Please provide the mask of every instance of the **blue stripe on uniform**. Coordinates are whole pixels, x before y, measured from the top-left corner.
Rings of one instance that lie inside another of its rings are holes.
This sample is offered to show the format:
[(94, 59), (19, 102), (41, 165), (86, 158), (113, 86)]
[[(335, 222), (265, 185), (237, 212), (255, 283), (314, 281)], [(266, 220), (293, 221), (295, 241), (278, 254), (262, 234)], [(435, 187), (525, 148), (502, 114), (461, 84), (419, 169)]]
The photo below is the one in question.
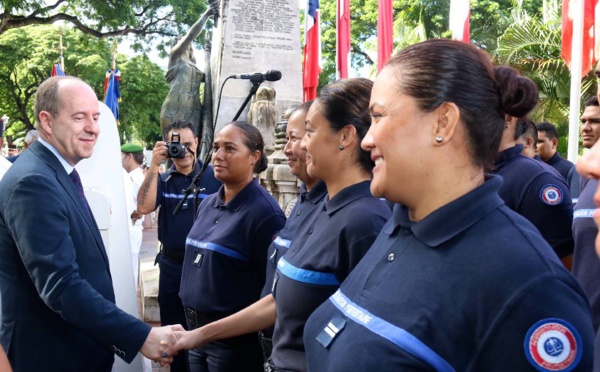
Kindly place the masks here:
[(209, 242), (205, 242), (194, 240), (196, 239), (186, 238), (186, 244), (194, 247), (206, 249), (214, 251), (228, 256), (234, 258), (244, 261), (249, 261), (243, 255), (238, 252), (234, 250), (214, 243)]
[(593, 215), (596, 209), (578, 209), (580, 210), (575, 210), (573, 213), (573, 218), (593, 218)]
[(279, 236), (277, 236), (277, 237), (274, 241), (274, 243), (280, 246), (284, 247), (289, 248), (291, 244), (291, 241), (289, 240), (284, 239)]
[(407, 331), (392, 324), (372, 314), (351, 301), (339, 290), (328, 299), (351, 320), (365, 327), (372, 332), (388, 340), (412, 355), (428, 364), (438, 371), (453, 372), (454, 370), (451, 365), (418, 339)]
[[(184, 198), (184, 194), (178, 194), (162, 192), (162, 197), (169, 199), (182, 199)], [(198, 197), (202, 199), (206, 198), (209, 195), (205, 194), (198, 194)]]
[(332, 285), (338, 286), (341, 285), (333, 273), (326, 273), (314, 271), (298, 268), (294, 266), (289, 263), (282, 257), (278, 261), (277, 265), (282, 274), (294, 280), (305, 283), (321, 285)]

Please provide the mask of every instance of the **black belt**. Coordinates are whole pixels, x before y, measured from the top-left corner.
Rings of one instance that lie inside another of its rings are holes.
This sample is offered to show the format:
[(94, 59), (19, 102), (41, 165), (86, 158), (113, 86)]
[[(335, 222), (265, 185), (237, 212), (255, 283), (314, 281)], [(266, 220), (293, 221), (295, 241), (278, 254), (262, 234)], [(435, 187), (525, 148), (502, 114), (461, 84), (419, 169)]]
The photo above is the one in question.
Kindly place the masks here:
[(170, 251), (163, 248), (161, 251), (162, 255), (167, 258), (178, 262), (183, 263), (185, 255), (185, 252), (175, 251)]
[(264, 358), (265, 360), (269, 360), (271, 356), (273, 347), (272, 338), (268, 337), (267, 338), (265, 334), (263, 331), (259, 331), (258, 334), (260, 344), (263, 352)]
[(207, 316), (187, 307), (184, 308), (186, 320), (191, 331), (193, 329), (199, 328), (218, 319), (216, 318)]

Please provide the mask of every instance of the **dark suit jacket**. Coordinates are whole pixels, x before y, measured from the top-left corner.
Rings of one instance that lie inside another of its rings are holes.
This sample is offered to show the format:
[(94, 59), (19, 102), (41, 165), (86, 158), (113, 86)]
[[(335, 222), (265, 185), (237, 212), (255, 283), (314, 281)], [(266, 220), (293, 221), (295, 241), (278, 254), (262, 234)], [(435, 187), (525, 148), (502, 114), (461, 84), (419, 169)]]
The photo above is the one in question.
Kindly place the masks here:
[(0, 183), (0, 286), (2, 301), (2, 324), (0, 330), (0, 340), (6, 351), (13, 368), (18, 371), (110, 371), (115, 354), (130, 363), (143, 344), (150, 330), (148, 325), (119, 309), (116, 305), (107, 255), (95, 221), (81, 200), (72, 181), (54, 154), (36, 141), (14, 166), (10, 168)]

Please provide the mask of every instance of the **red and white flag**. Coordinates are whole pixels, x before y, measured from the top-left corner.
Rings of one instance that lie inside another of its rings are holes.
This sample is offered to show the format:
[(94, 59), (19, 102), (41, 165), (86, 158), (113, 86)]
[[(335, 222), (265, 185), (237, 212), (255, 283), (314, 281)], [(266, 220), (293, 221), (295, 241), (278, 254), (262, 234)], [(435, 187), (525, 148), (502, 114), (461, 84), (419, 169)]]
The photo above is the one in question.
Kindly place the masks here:
[(349, 0), (337, 0), (337, 20), (336, 24), (337, 32), (336, 31), (337, 39), (336, 57), (337, 67), (337, 79), (342, 78), (343, 79), (348, 78), (350, 55), (350, 7)]
[(377, 64), (379, 73), (390, 58), (393, 50), (393, 9), (392, 0), (378, 0), (378, 23), (377, 27), (378, 47), (378, 59)]
[(466, 43), (470, 43), (470, 4), (469, 0), (451, 0), (450, 7), (449, 28), (452, 33), (452, 39), (465, 42)]
[[(585, 76), (591, 69), (597, 60), (599, 52), (598, 47), (600, 40), (599, 30), (600, 26), (599, 18), (600, 12), (599, 8), (600, 4), (598, 0), (577, 0), (584, 1), (583, 28), (583, 49), (581, 57), (582, 61), (582, 76)], [(562, 56), (569, 69), (571, 68), (571, 63), (574, 57), (572, 54), (572, 47), (574, 11), (574, 0), (563, 0), (562, 19)], [(594, 26), (598, 23), (598, 27)]]
[(305, 36), (304, 43), (303, 66), (303, 80), (304, 102), (311, 100), (316, 98), (319, 79), (319, 75), (321, 71), (320, 63), (321, 49), (320, 35), (319, 18), (319, 0), (308, 0), (308, 6), (306, 7), (305, 22)]

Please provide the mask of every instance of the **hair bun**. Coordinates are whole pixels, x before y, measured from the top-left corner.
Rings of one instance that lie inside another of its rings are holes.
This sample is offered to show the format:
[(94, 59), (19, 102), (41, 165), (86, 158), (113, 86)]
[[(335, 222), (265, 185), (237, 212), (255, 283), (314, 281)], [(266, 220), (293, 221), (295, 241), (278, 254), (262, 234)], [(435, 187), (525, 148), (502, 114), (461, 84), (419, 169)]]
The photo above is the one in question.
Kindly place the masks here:
[(538, 87), (531, 79), (521, 76), (518, 71), (513, 68), (506, 66), (499, 66), (494, 68), (495, 78), (499, 92), (501, 109), (507, 114), (516, 117), (522, 117), (526, 115), (536, 106), (538, 99)]

